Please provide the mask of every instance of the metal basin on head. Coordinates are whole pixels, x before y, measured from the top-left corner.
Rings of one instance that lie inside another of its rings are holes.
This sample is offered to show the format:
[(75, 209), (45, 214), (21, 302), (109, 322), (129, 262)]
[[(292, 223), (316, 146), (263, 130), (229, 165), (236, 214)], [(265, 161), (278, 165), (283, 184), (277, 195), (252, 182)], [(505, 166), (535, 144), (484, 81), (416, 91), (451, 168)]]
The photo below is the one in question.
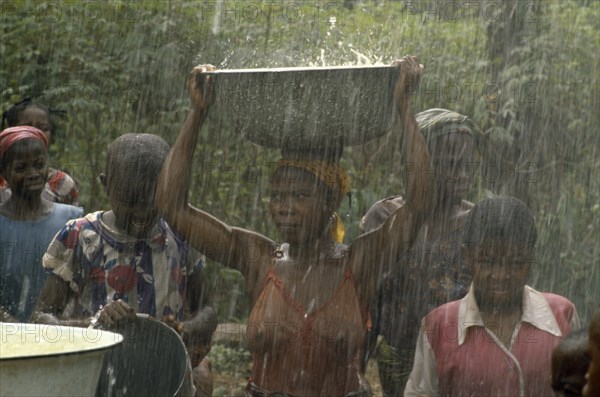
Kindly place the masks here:
[(359, 145), (384, 135), (391, 130), (396, 117), (393, 95), (394, 86), (399, 74), (397, 67), (387, 66), (350, 66), (346, 67), (318, 67), (222, 70), (204, 73), (211, 76), (214, 83), (216, 117), (221, 117), (232, 124), (234, 129), (250, 141), (266, 147), (318, 148), (333, 142), (341, 142), (344, 146)]
[(96, 389), (105, 353), (123, 341), (122, 336), (113, 332), (84, 328), (36, 324), (14, 323), (0, 323), (0, 396), (56, 396), (93, 395)]

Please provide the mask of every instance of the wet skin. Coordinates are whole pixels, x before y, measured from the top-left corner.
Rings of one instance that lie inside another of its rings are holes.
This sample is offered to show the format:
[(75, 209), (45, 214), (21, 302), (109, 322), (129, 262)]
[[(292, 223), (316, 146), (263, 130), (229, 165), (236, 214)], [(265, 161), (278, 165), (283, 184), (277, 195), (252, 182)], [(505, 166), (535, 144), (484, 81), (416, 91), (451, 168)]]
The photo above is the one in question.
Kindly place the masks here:
[(509, 348), (512, 335), (516, 326), (520, 320), (523, 291), (528, 280), (531, 264), (534, 259), (533, 251), (527, 247), (497, 240), (485, 240), (473, 248), (462, 247), (462, 259), (470, 269), (473, 276), (473, 287), (476, 300), (485, 326), (492, 331), (505, 346)]
[(490, 240), (485, 240), (472, 250), (463, 253), (463, 257), (470, 267), (473, 275), (473, 281), (475, 294), (480, 310), (492, 310), (506, 312), (520, 308), (523, 290), (528, 280), (531, 264), (534, 259), (533, 251), (526, 247), (511, 244), (504, 241)]
[(436, 186), (438, 194), (438, 206), (453, 205), (459, 205), (470, 189), (473, 181), (472, 167), (473, 161), (474, 142), (471, 136), (463, 131), (459, 130), (457, 131), (437, 138), (434, 151), (433, 160), (436, 178)]
[(13, 193), (24, 198), (32, 198), (40, 195), (46, 182), (48, 175), (48, 156), (42, 142), (36, 142), (29, 145), (30, 149), (21, 150), (17, 147), (13, 147), (14, 151), (10, 156), (14, 159), (8, 163), (2, 171), (2, 174), (10, 186)]
[(32, 126), (42, 131), (46, 136), (49, 142), (51, 141), (51, 137), (52, 133), (51, 128), (51, 123), (47, 112), (44, 110), (35, 106), (31, 106), (26, 108), (19, 113), (18, 118), (15, 125), (23, 125)]
[(294, 168), (284, 168), (277, 171), (272, 179), (270, 205), (270, 214), (278, 230), (285, 241), (293, 245), (301, 245), (312, 244), (327, 231), (335, 204), (331, 202), (329, 189), (308, 172)]
[[(409, 241), (433, 206), (433, 179), (430, 173), (430, 157), (411, 110), (407, 88), (419, 80), (422, 67), (414, 57), (405, 57), (401, 62), (403, 72), (394, 90), (394, 97), (403, 126), (405, 159), (414, 165), (415, 171), (407, 175), (407, 204), (395, 212), (386, 222), (383, 227), (354, 240), (343, 258), (334, 258), (330, 249), (333, 243), (329, 231), (329, 223), (333, 210), (326, 194), (311, 181), (291, 175), (274, 177), (270, 211), (284, 241), (289, 242), (289, 258), (282, 258), (276, 262), (277, 274), (295, 300), (304, 306), (306, 315), (329, 301), (340, 281), (345, 268), (351, 271), (356, 282), (355, 291), (358, 305), (365, 310), (374, 293), (379, 271), (393, 257), (398, 257), (405, 246), (396, 244), (396, 240)], [(227, 225), (213, 216), (188, 204), (186, 196), (190, 182), (190, 169), (199, 131), (214, 99), (210, 76), (200, 75), (213, 68), (209, 66), (198, 66), (191, 74), (188, 85), (193, 106), (175, 143), (163, 167), (155, 202), (171, 226), (193, 246), (209, 258), (237, 269), (245, 276), (253, 304), (257, 301), (268, 270), (275, 261), (275, 251), (279, 246), (269, 238), (252, 231)], [(319, 379), (297, 378), (297, 384), (289, 385), (290, 380), (278, 376), (259, 385), (269, 390), (295, 395), (342, 395), (358, 389), (358, 380), (355, 371), (351, 371), (335, 385), (329, 384), (325, 373)], [(319, 350), (310, 360), (317, 361), (331, 358), (331, 353)], [(270, 356), (274, 340), (270, 340), (257, 356)], [(297, 375), (310, 376), (301, 368), (297, 368)], [(351, 351), (349, 340), (342, 335), (347, 346), (345, 352)], [(352, 345), (355, 349), (361, 341), (356, 341)], [(284, 315), (278, 322), (287, 320)], [(261, 367), (260, 359), (255, 365)]]
[(117, 180), (110, 180), (103, 173), (100, 178), (104, 186), (110, 202), (111, 210), (102, 215), (102, 220), (109, 225), (115, 227), (123, 233), (136, 238), (148, 238), (158, 218), (158, 213), (154, 206), (154, 195), (155, 185), (150, 186), (142, 185), (138, 186), (121, 182)]

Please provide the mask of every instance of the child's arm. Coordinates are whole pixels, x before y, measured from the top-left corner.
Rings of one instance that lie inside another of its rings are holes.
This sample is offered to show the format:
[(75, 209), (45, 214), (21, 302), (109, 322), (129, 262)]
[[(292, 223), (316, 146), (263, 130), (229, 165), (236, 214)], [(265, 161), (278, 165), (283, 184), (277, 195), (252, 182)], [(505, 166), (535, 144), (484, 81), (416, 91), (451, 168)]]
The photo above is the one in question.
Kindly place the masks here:
[(36, 303), (36, 306), (32, 315), (30, 321), (34, 323), (38, 323), (67, 326), (86, 327), (96, 323), (108, 327), (113, 326), (119, 322), (131, 320), (135, 319), (135, 311), (124, 302), (120, 300), (114, 301), (102, 308), (94, 317), (74, 318), (64, 318), (60, 316), (66, 307), (71, 297), (72, 291), (68, 283), (55, 274), (50, 274), (47, 279)]
[(81, 285), (77, 285), (74, 281), (75, 275), (80, 272), (82, 249), (79, 239), (80, 227), (78, 220), (71, 220), (56, 234), (43, 257), (42, 262), (44, 269), (51, 272), (48, 276), (38, 298), (31, 318), (32, 322), (58, 325), (86, 327), (94, 323), (98, 323), (105, 326), (111, 326), (118, 322), (135, 319), (135, 311), (124, 302), (120, 301), (114, 301), (103, 307), (94, 316), (80, 317), (65, 317), (64, 312), (74, 295), (80, 292)]
[(188, 255), (192, 257), (191, 261), (194, 262), (187, 270), (192, 272), (187, 279), (186, 288), (186, 296), (184, 310), (184, 317), (185, 321), (181, 322), (177, 321), (174, 315), (168, 315), (161, 320), (169, 325), (181, 335), (184, 341), (190, 357), (193, 367), (197, 366), (210, 350), (211, 338), (218, 324), (216, 312), (212, 307), (210, 289), (203, 270), (203, 266), (197, 264), (205, 262), (205, 258), (199, 260), (197, 251), (189, 248)]
[(187, 298), (188, 308), (191, 314), (191, 318), (183, 323), (183, 337), (189, 352), (193, 367), (199, 364), (210, 349), (210, 344), (212, 336), (217, 326), (217, 315), (211, 304), (208, 288), (203, 275), (201, 271), (196, 271), (191, 275), (187, 285)]
[(30, 322), (57, 325), (86, 327), (90, 325), (91, 318), (64, 319), (59, 316), (64, 310), (70, 298), (71, 290), (68, 283), (55, 274), (50, 274), (47, 278), (40, 294), (37, 300), (35, 308), (30, 319)]

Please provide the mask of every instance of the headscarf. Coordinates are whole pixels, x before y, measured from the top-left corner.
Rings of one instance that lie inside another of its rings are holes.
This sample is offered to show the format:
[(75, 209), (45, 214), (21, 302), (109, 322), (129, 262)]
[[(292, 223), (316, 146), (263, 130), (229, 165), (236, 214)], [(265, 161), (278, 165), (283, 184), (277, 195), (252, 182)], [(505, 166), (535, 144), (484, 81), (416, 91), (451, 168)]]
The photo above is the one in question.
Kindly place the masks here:
[(420, 129), (426, 140), (430, 153), (435, 141), (440, 137), (460, 130), (469, 135), (475, 139), (475, 135), (479, 133), (479, 129), (475, 123), (466, 116), (456, 112), (445, 109), (437, 108), (432, 108), (419, 113), (415, 117)]
[[(315, 176), (319, 181), (323, 183), (332, 191), (335, 202), (337, 208), (340, 204), (344, 196), (350, 192), (350, 179), (346, 171), (339, 164), (321, 160), (295, 159), (287, 159), (283, 158), (278, 160), (275, 166), (275, 173), (279, 168), (290, 167), (300, 169), (309, 172)], [(345, 232), (344, 226), (339, 215), (335, 212), (333, 216), (331, 232), (335, 242), (342, 243)]]
[(0, 157), (1, 159), (14, 143), (24, 139), (33, 139), (42, 142), (47, 149), (48, 145), (48, 140), (45, 134), (40, 130), (31, 126), (17, 126), (4, 129), (0, 134)]

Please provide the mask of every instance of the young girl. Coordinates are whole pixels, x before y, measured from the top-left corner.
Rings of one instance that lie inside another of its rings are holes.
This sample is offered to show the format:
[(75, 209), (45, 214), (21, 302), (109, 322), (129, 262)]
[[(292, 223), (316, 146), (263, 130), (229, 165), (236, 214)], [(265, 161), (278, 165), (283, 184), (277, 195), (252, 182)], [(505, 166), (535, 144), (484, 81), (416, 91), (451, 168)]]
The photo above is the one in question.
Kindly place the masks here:
[[(47, 139), (49, 144), (52, 142), (53, 123), (51, 115), (53, 111), (29, 98), (25, 98), (8, 109), (3, 115), (2, 125), (4, 129), (5, 122), (10, 127), (25, 125), (36, 127), (43, 132)], [(75, 182), (71, 176), (64, 172), (53, 168), (49, 168), (49, 175), (43, 193), (43, 197), (48, 200), (54, 202), (74, 205), (78, 206), (78, 190)], [(5, 201), (10, 195), (11, 190), (7, 182), (0, 177), (0, 203)]]
[(14, 321), (25, 322), (31, 314), (38, 294), (42, 288), (45, 277), (41, 264), (41, 258), (53, 237), (67, 221), (82, 216), (82, 209), (69, 205), (52, 203), (41, 196), (49, 174), (47, 149), (48, 139), (41, 130), (29, 126), (10, 127), (0, 133), (0, 173), (11, 187), (12, 193), (8, 199), (0, 205), (0, 243), (2, 250), (0, 257), (0, 321)]

